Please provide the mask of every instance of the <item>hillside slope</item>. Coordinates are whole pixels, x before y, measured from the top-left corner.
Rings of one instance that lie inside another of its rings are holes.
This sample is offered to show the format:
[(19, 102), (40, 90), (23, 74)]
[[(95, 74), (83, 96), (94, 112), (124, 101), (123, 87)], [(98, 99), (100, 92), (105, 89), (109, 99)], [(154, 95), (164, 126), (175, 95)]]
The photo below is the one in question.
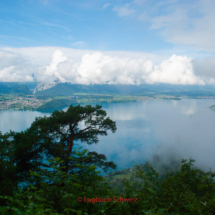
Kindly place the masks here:
[(76, 103), (76, 100), (74, 99), (55, 99), (51, 101), (46, 103), (43, 105), (37, 108), (37, 110), (44, 110), (56, 108), (61, 108), (69, 106), (72, 104)]
[(0, 94), (19, 94), (28, 95), (32, 94), (28, 87), (25, 85), (15, 84), (8, 86), (8, 84), (2, 83), (0, 83)]

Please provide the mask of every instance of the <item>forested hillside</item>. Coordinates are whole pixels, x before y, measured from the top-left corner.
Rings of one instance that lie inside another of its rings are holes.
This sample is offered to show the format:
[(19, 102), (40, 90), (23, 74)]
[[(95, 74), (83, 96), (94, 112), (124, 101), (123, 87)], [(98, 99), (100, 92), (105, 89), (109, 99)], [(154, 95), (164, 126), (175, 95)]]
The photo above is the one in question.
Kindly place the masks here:
[(53, 87), (43, 91), (38, 91), (34, 94), (37, 95), (52, 95), (69, 96), (73, 94), (74, 93), (79, 93), (98, 94), (128, 94), (137, 92), (139, 89), (139, 87), (135, 85), (107, 85), (109, 84), (103, 85), (83, 85), (75, 84), (63, 83), (59, 83)]
[(15, 84), (9, 85), (6, 83), (0, 83), (0, 94), (19, 94), (28, 95), (32, 94), (32, 93), (26, 85)]
[(35, 89), (39, 83), (40, 82), (35, 82), (37, 81), (33, 82), (0, 82), (0, 83), (5, 85), (11, 88), (18, 85), (25, 85), (31, 90)]
[(55, 99), (51, 101), (46, 103), (38, 108), (36, 109), (39, 110), (45, 110), (55, 108), (61, 108), (70, 106), (72, 104), (76, 103), (76, 100), (74, 99)]

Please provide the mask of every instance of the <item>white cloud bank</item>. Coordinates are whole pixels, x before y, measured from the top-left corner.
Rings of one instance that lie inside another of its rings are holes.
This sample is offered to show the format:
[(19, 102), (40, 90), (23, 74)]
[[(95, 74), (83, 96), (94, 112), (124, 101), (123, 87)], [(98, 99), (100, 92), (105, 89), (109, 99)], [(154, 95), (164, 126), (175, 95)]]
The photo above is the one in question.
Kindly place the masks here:
[[(86, 50), (82, 52), (72, 49), (61, 50), (52, 48), (43, 48), (40, 55), (40, 49), (37, 49), (37, 55), (32, 53), (31, 47), (28, 51), (19, 49), (2, 49), (0, 52), (0, 81), (34, 81), (32, 74), (34, 74), (36, 80), (41, 82), (50, 83), (57, 79), (63, 82), (68, 82), (80, 84), (138, 84), (147, 83), (151, 84), (156, 83), (182, 84), (193, 85), (215, 84), (215, 66), (213, 57), (205, 60), (195, 60), (186, 56), (181, 56), (173, 55), (167, 59), (156, 64), (150, 59), (150, 55), (138, 55), (131, 52), (131, 57), (118, 53), (109, 53), (111, 54)], [(45, 56), (46, 60), (41, 61), (41, 55)], [(80, 56), (73, 59), (73, 58), (76, 54)]]
[(113, 11), (114, 11), (119, 15), (117, 16), (121, 17), (129, 16), (135, 13), (136, 11), (132, 9), (128, 8), (130, 7), (130, 4), (128, 3), (124, 5), (125, 6), (119, 7), (115, 6), (113, 9)]
[(36, 68), (31, 65), (28, 61), (24, 59), (21, 55), (6, 51), (0, 51), (0, 81), (3, 82), (19, 82), (24, 81), (29, 82), (34, 81), (34, 79), (32, 75), (34, 73), (36, 73)]

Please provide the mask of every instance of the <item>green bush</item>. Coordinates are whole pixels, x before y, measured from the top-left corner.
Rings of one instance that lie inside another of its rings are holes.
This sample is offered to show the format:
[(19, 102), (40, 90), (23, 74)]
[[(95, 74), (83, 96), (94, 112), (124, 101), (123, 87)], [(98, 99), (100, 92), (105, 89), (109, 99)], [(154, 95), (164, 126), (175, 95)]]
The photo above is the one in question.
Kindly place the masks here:
[[(180, 170), (174, 173), (168, 175), (164, 178), (160, 178), (158, 173), (147, 163), (148, 171), (143, 171), (137, 164), (133, 176), (142, 179), (144, 183), (117, 180), (123, 185), (123, 189), (119, 193), (119, 189), (111, 189), (108, 183), (96, 170), (96, 166), (84, 166), (78, 163), (82, 160), (79, 158), (86, 154), (87, 150), (81, 151), (76, 151), (77, 159), (76, 167), (83, 171), (83, 175), (73, 174), (75, 175), (65, 173), (60, 165), (62, 161), (58, 158), (49, 161), (54, 170), (52, 173), (42, 169), (40, 173), (31, 172), (32, 180), (37, 180), (39, 185), (37, 187), (30, 184), (27, 188), (14, 193), (13, 196), (0, 196), (6, 201), (5, 205), (0, 207), (1, 214), (87, 214), (91, 215), (98, 214), (109, 214), (113, 215), (117, 214), (170, 214), (191, 214), (189, 215), (203, 214), (212, 215), (215, 211), (215, 201), (214, 178), (215, 174), (211, 171), (205, 172), (193, 166), (194, 160), (183, 160)], [(111, 199), (111, 202), (88, 202), (87, 199), (103, 199), (108, 197)], [(77, 197), (82, 197), (82, 202), (78, 202)], [(120, 202), (115, 202), (116, 199)]]

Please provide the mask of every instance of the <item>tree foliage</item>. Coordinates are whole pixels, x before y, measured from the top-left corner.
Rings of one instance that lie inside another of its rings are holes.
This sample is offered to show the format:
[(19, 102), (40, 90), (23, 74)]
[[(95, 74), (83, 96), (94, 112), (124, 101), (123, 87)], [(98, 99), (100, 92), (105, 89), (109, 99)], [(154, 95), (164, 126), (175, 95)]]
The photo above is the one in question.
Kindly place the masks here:
[[(42, 147), (45, 155), (48, 159), (55, 157), (59, 157), (59, 158), (64, 161), (61, 165), (66, 167), (64, 171), (67, 172), (74, 173), (74, 162), (68, 158), (73, 155), (73, 148), (76, 143), (84, 143), (91, 144), (98, 143), (98, 135), (106, 136), (108, 129), (115, 133), (116, 129), (116, 123), (106, 116), (106, 112), (100, 108), (102, 107), (98, 105), (94, 107), (90, 105), (87, 105), (83, 107), (79, 105), (75, 106), (71, 105), (67, 111), (54, 111), (50, 117), (40, 117), (35, 120), (27, 131), (29, 134), (33, 134), (37, 140), (38, 148)], [(104, 155), (100, 155), (95, 152), (89, 152), (93, 157), (84, 163), (94, 163), (106, 170), (110, 168), (117, 168), (112, 162), (105, 162), (106, 158)], [(40, 164), (47, 167), (49, 166), (42, 164)]]
[[(178, 171), (173, 174), (168, 174), (166, 178), (159, 178), (159, 174), (148, 164), (148, 171), (144, 171), (137, 165), (133, 174), (135, 178), (140, 178), (145, 182), (143, 183), (128, 181), (122, 181), (123, 187), (123, 191), (119, 192), (115, 189), (110, 189), (109, 185), (103, 177), (96, 170), (96, 165), (86, 166), (80, 164), (83, 156), (87, 154), (87, 150), (83, 150), (77, 149), (75, 153), (77, 157), (75, 166), (80, 170), (84, 169), (83, 173), (84, 177), (78, 174), (69, 174), (61, 170), (65, 168), (60, 165), (64, 162), (60, 158), (56, 158), (49, 160), (50, 164), (53, 168), (52, 172), (43, 169), (39, 173), (31, 171), (31, 179), (39, 182), (40, 186), (36, 187), (31, 184), (25, 189), (14, 192), (13, 196), (0, 196), (5, 201), (4, 205), (0, 206), (0, 210), (2, 214), (87, 214), (92, 215), (107, 214), (132, 214), (155, 214), (159, 215), (164, 214), (168, 215), (183, 214), (205, 214), (210, 215), (214, 214), (215, 206), (214, 199), (215, 201), (214, 177), (215, 175), (212, 171), (204, 172), (193, 165), (194, 160), (190, 159), (189, 161), (183, 160), (180, 171)], [(104, 202), (103, 200), (109, 197), (111, 201)], [(82, 202), (78, 202), (78, 198), (82, 198)]]
[[(130, 179), (118, 179), (111, 182), (102, 177), (96, 168), (101, 167), (105, 170), (111, 167), (114, 169), (115, 165), (111, 162), (106, 162), (106, 157), (95, 152), (90, 152), (86, 149), (74, 147), (74, 144), (84, 142), (89, 144), (98, 143), (98, 135), (107, 135), (108, 129), (115, 133), (116, 129), (115, 122), (106, 117), (106, 112), (101, 110), (101, 106), (70, 107), (67, 112), (61, 111), (56, 111), (49, 117), (37, 118), (32, 124), (30, 128), (22, 132), (10, 132), (3, 135), (0, 132), (0, 213), (7, 215), (30, 214), (51, 214), (59, 215), (63, 214), (92, 215), (118, 215), (155, 214), (159, 215), (164, 214), (169, 215), (178, 214), (182, 215), (187, 214), (191, 215), (202, 214), (212, 215), (215, 214), (215, 173), (211, 171), (206, 172), (194, 166), (194, 160), (182, 160), (180, 168), (175, 171), (169, 171), (161, 176), (155, 170), (149, 163), (134, 166)], [(126, 169), (117, 174), (110, 174), (111, 177), (118, 176), (130, 170)], [(44, 155), (49, 159), (47, 164), (43, 163)], [(25, 182), (25, 186), (18, 186), (18, 184)], [(80, 122), (85, 122), (80, 126)]]

